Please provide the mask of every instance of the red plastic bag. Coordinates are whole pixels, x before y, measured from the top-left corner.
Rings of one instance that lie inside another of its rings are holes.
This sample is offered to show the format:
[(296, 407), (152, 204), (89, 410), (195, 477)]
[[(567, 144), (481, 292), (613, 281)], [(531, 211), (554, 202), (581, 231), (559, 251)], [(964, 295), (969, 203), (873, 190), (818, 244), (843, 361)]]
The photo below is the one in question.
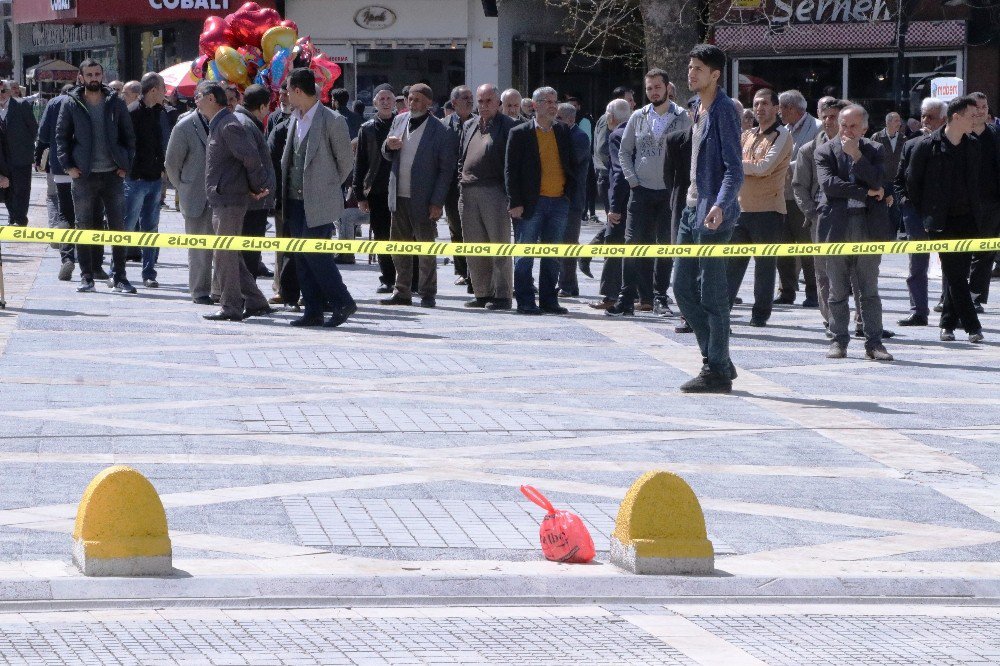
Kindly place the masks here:
[(547, 514), (541, 523), (539, 533), (542, 551), (546, 559), (564, 563), (586, 563), (591, 561), (596, 554), (592, 538), (580, 517), (567, 511), (557, 511), (549, 501), (537, 490), (531, 486), (523, 485), (519, 489), (529, 500), (546, 510)]

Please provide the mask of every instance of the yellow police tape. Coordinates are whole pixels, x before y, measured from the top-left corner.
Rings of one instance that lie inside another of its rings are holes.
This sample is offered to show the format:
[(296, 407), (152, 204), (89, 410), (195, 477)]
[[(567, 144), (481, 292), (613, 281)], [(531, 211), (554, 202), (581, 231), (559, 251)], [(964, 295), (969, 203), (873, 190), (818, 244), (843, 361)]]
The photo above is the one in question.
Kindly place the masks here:
[(356, 253), (369, 254), (495, 257), (586, 258), (597, 257), (638, 258), (672, 257), (749, 257), (822, 256), (896, 254), (915, 254), (935, 252), (1000, 252), (1000, 239), (980, 239), (833, 243), (686, 245), (622, 245), (510, 244), (273, 238), (133, 232), (89, 231), (6, 226), (0, 228), (0, 241), (38, 243), (91, 245), (121, 245), (137, 247), (246, 251), (276, 251), (298, 253)]

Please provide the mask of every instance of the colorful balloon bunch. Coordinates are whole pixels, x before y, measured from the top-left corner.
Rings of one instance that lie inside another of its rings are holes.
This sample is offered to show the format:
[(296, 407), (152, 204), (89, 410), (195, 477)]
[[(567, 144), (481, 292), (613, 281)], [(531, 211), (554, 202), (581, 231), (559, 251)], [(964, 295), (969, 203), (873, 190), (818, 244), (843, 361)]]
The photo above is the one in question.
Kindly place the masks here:
[(334, 83), (341, 76), (341, 68), (325, 54), (315, 48), (309, 36), (298, 37), (298, 28), (294, 21), (282, 19), (275, 9), (261, 8), (256, 2), (248, 2), (226, 17), (212, 16), (206, 19), (199, 41), (200, 56), (190, 65), (194, 78), (230, 82), (242, 89), (253, 83), (264, 85), (271, 90), (275, 100), (281, 84), (295, 67), (308, 67), (315, 72), (322, 102), (329, 102)]

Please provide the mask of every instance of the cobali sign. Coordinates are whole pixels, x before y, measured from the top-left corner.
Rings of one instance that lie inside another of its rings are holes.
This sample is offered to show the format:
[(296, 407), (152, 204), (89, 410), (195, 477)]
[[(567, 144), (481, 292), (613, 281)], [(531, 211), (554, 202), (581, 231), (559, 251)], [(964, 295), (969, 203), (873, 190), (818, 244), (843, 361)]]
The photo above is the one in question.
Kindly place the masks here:
[(207, 10), (224, 10), (228, 11), (230, 6), (229, 0), (148, 0), (149, 4), (153, 9), (160, 10), (188, 9)]
[(51, 0), (51, 9), (54, 11), (64, 11), (71, 10), (73, 6), (72, 0)]
[(396, 22), (397, 18), (396, 14), (389, 8), (377, 5), (370, 5), (361, 9), (355, 14), (354, 21), (359, 27), (370, 30), (380, 30), (385, 29), (391, 26)]

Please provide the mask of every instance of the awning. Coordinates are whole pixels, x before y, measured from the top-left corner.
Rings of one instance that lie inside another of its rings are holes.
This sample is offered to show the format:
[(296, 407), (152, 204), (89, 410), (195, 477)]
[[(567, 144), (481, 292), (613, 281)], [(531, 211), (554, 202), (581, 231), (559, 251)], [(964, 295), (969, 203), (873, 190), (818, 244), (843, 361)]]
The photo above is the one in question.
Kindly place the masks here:
[[(774, 53), (828, 52), (862, 50), (888, 50), (895, 47), (897, 24), (893, 21), (882, 21), (873, 23), (858, 24), (836, 23), (781, 26), (780, 30), (770, 25), (756, 24), (734, 26), (720, 25), (715, 28), (715, 43), (729, 55), (756, 55)], [(961, 20), (915, 21), (910, 23), (906, 37), (907, 47), (911, 49), (962, 47), (966, 42), (966, 22)]]
[(78, 67), (64, 61), (56, 59), (51, 59), (42, 62), (28, 69), (26, 73), (26, 79), (38, 82), (47, 81), (65, 81), (72, 82), (77, 79), (78, 71)]

